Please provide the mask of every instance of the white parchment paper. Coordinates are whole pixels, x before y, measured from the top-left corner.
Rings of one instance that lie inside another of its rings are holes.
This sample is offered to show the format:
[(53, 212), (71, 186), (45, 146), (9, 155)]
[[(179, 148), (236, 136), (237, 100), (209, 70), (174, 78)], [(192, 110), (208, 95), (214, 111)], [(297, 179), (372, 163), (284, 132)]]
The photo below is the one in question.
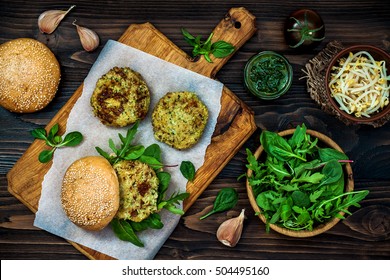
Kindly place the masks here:
[[(93, 232), (81, 229), (69, 221), (62, 208), (60, 198), (62, 179), (68, 166), (76, 160), (85, 156), (98, 155), (94, 147), (98, 146), (109, 152), (108, 139), (112, 138), (115, 143), (119, 143), (118, 133), (126, 134), (127, 128), (112, 128), (104, 125), (93, 115), (90, 100), (93, 91), (97, 80), (114, 66), (123, 67), (129, 67), (141, 74), (147, 83), (151, 92), (151, 103), (148, 115), (140, 124), (133, 144), (140, 144), (146, 146), (155, 143), (160, 144), (164, 163), (168, 165), (180, 164), (184, 160), (191, 160), (197, 169), (203, 165), (206, 148), (210, 143), (220, 109), (220, 100), (223, 86), (221, 83), (168, 62), (129, 46), (109, 40), (91, 69), (85, 80), (82, 94), (71, 111), (67, 123), (67, 133), (73, 131), (80, 131), (84, 137), (83, 142), (77, 147), (57, 149), (55, 153), (52, 166), (44, 178), (39, 206), (34, 225), (49, 232), (118, 259), (152, 259), (177, 225), (180, 217), (162, 209), (161, 215), (164, 226), (161, 230), (147, 230), (139, 234), (140, 239), (144, 242), (145, 247), (141, 248), (120, 240), (116, 237), (109, 226), (98, 232)], [(154, 139), (151, 121), (151, 113), (158, 100), (169, 91), (194, 91), (209, 109), (209, 119), (204, 133), (200, 141), (191, 149), (178, 151)], [(178, 167), (166, 169), (172, 176), (168, 194), (178, 190), (185, 192), (187, 180), (182, 176)]]

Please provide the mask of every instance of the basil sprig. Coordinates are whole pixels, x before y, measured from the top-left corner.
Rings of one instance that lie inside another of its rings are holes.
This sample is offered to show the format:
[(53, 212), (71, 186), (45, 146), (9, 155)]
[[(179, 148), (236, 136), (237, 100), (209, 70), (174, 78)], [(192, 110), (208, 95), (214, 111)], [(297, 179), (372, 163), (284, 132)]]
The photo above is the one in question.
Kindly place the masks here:
[(217, 58), (223, 58), (229, 56), (235, 49), (233, 45), (227, 42), (222, 40), (212, 43), (211, 40), (213, 36), (212, 32), (204, 43), (201, 40), (201, 36), (196, 36), (196, 37), (189, 33), (186, 29), (182, 28), (181, 30), (183, 35), (186, 42), (193, 47), (192, 54), (194, 58), (200, 55), (204, 55), (205, 59), (210, 63), (212, 63), (210, 56), (210, 54)]
[[(267, 221), (266, 231), (269, 231), (269, 225), (273, 224), (293, 230), (310, 230), (334, 217), (342, 219), (344, 218), (339, 212), (351, 214), (346, 208), (350, 206), (360, 207), (359, 202), (367, 196), (369, 192), (365, 190), (344, 193), (344, 175), (342, 165), (347, 162), (351, 162), (345, 154), (332, 148), (323, 148), (318, 145), (318, 138), (312, 137), (306, 133), (307, 127), (303, 124), (297, 127), (293, 135), (287, 139), (282, 137), (275, 132), (263, 131), (260, 137), (260, 141), (266, 156), (260, 160), (256, 159), (249, 149), (247, 149), (247, 168), (252, 170), (252, 175), (247, 179), (252, 188), (256, 201)], [(245, 173), (238, 178), (246, 177)]]
[(52, 148), (48, 150), (44, 150), (40, 153), (38, 158), (41, 163), (47, 163), (52, 159), (54, 152), (57, 148), (66, 147), (71, 147), (76, 146), (82, 142), (83, 138), (81, 133), (77, 131), (71, 132), (64, 136), (58, 135), (59, 128), (59, 124), (57, 123), (49, 130), (48, 134), (44, 128), (37, 128), (31, 131), (32, 136), (36, 139), (44, 140), (48, 146)]
[(189, 197), (189, 193), (174, 193), (168, 197), (166, 195), (171, 179), (170, 173), (160, 170), (163, 166), (161, 158), (161, 150), (158, 144), (153, 144), (147, 147), (132, 144), (138, 128), (139, 122), (137, 122), (130, 128), (129, 128), (125, 136), (119, 133), (120, 144), (116, 145), (112, 139), (109, 139), (109, 146), (113, 153), (109, 153), (98, 147), (96, 147), (97, 152), (108, 160), (112, 165), (122, 160), (138, 160), (148, 165), (154, 169), (159, 180), (157, 204), (157, 213), (154, 213), (145, 219), (139, 222), (135, 222), (121, 219), (113, 219), (111, 226), (115, 234), (119, 239), (130, 242), (139, 247), (145, 246), (136, 233), (145, 230), (149, 228), (154, 229), (161, 229), (164, 225), (158, 212), (164, 209), (178, 215), (183, 215), (184, 211), (178, 207), (182, 201)]

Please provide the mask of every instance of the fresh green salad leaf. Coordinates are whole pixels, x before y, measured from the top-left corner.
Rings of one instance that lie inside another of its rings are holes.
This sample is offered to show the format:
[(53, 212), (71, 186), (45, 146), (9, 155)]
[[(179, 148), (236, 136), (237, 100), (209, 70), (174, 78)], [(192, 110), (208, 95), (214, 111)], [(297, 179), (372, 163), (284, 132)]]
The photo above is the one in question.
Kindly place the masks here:
[(83, 138), (82, 134), (80, 132), (76, 131), (68, 133), (63, 140), (62, 136), (58, 135), (57, 134), (59, 130), (59, 124), (57, 123), (49, 130), (48, 134), (44, 128), (38, 128), (31, 131), (32, 136), (36, 139), (43, 140), (45, 141), (47, 146), (51, 147), (51, 149), (42, 151), (39, 155), (38, 158), (41, 163), (47, 163), (52, 159), (54, 152), (57, 148), (66, 147), (73, 147), (78, 145), (82, 142)]
[(124, 241), (128, 241), (139, 247), (144, 247), (144, 245), (140, 239), (139, 239), (130, 223), (124, 220), (114, 218), (110, 223), (113, 230), (115, 234), (119, 239)]
[(201, 40), (201, 36), (196, 36), (196, 37), (189, 33), (186, 29), (182, 28), (181, 30), (185, 40), (189, 45), (193, 47), (192, 54), (194, 58), (202, 54), (208, 62), (213, 63), (209, 55), (212, 54), (217, 58), (223, 58), (229, 56), (235, 49), (233, 45), (229, 43), (222, 40), (212, 43), (211, 40), (213, 36), (212, 32), (204, 43)]
[(208, 213), (200, 218), (202, 220), (208, 217), (213, 214), (220, 212), (226, 211), (231, 209), (237, 204), (238, 200), (238, 194), (235, 188), (222, 188), (218, 193), (213, 205), (213, 209)]
[(183, 175), (187, 180), (192, 181), (194, 180), (195, 174), (195, 167), (192, 162), (188, 161), (182, 161), (181, 165), (180, 166), (180, 170)]
[[(116, 145), (113, 139), (108, 139), (109, 147), (113, 153), (109, 153), (98, 147), (96, 147), (97, 152), (106, 159), (113, 165), (118, 162), (124, 160), (138, 160), (148, 165), (154, 169), (159, 180), (159, 184), (157, 202), (157, 212), (152, 214), (148, 217), (140, 222), (136, 222), (120, 219), (113, 219), (111, 225), (116, 236), (122, 240), (128, 241), (139, 247), (145, 246), (135, 233), (145, 230), (149, 228), (154, 229), (161, 229), (164, 225), (158, 212), (164, 209), (178, 215), (183, 215), (184, 211), (179, 207), (182, 201), (189, 197), (189, 193), (173, 193), (168, 199), (166, 195), (170, 183), (171, 177), (169, 172), (162, 171), (163, 166), (162, 162), (161, 149), (157, 144), (153, 144), (147, 147), (140, 145), (136, 145), (132, 144), (138, 128), (139, 122), (136, 122), (133, 126), (129, 128), (125, 136), (119, 133), (118, 136), (120, 141), (120, 145)], [(37, 135), (42, 134), (38, 130)]]
[[(253, 191), (257, 203), (267, 220), (266, 229), (269, 230), (269, 225), (273, 224), (293, 230), (310, 230), (334, 217), (343, 218), (340, 212), (350, 214), (347, 208), (351, 206), (360, 207), (359, 202), (365, 198), (369, 192), (365, 190), (345, 193), (345, 179), (342, 165), (347, 162), (351, 162), (345, 154), (332, 148), (319, 147), (318, 138), (310, 136), (307, 132), (306, 126), (298, 126), (291, 137), (282, 137), (275, 132), (263, 131), (260, 136), (260, 141), (265, 153), (265, 158), (257, 160), (249, 149), (247, 149), (247, 168), (253, 172), (247, 179)], [(238, 178), (247, 177), (245, 173)]]

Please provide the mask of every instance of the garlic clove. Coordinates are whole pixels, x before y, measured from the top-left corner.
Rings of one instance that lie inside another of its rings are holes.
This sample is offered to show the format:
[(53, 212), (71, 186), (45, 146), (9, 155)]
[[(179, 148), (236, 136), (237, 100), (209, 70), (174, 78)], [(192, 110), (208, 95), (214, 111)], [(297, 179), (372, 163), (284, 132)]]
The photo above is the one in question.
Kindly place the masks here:
[(76, 24), (76, 19), (72, 24), (76, 26), (80, 39), (81, 43), (84, 49), (88, 52), (90, 52), (94, 50), (99, 46), (99, 41), (100, 43), (99, 37), (96, 32), (92, 30), (85, 27), (80, 26)]
[(38, 19), (38, 26), (41, 32), (44, 33), (51, 34), (58, 26), (67, 13), (69, 13), (71, 9), (72, 9), (76, 6), (72, 5), (67, 11), (59, 10), (49, 10), (42, 13), (40, 15)]
[(245, 209), (242, 209), (240, 215), (234, 218), (229, 219), (223, 222), (219, 227), (216, 234), (218, 240), (223, 244), (230, 247), (235, 247), (241, 237), (245, 215), (244, 216)]

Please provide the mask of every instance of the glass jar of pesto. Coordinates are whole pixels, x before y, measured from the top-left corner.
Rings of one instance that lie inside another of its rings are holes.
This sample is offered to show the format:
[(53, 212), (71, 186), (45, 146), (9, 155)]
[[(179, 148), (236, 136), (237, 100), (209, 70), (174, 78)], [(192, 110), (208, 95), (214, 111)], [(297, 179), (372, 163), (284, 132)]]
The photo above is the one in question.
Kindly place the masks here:
[(261, 99), (270, 100), (280, 97), (288, 91), (292, 83), (293, 71), (289, 61), (284, 56), (272, 51), (264, 51), (255, 55), (249, 59), (244, 69), (244, 79), (245, 85), (250, 92)]

